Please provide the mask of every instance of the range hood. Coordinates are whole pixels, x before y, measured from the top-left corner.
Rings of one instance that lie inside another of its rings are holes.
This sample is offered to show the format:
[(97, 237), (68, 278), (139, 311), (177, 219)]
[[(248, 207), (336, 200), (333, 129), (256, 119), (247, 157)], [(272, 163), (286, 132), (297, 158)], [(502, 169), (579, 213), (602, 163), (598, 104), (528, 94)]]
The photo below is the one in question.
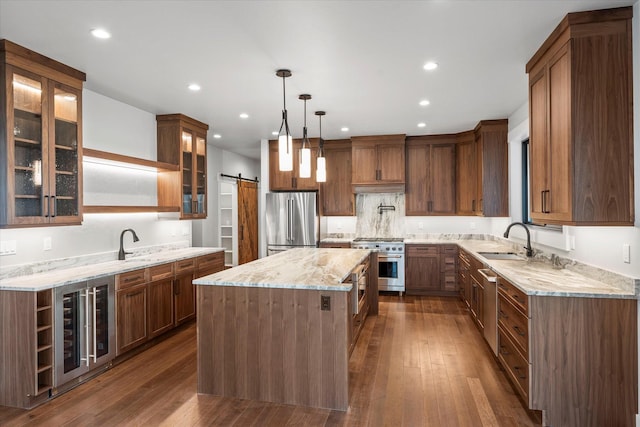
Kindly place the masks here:
[(399, 183), (397, 184), (360, 184), (352, 185), (352, 191), (354, 194), (371, 193), (405, 193), (405, 183)]

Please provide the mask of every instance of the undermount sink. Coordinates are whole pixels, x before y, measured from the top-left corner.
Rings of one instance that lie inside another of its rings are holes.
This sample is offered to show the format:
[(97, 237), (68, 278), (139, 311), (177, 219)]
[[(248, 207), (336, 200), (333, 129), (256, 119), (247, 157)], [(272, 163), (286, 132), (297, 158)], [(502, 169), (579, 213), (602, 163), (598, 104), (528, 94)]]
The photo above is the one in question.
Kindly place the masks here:
[(494, 260), (517, 260), (524, 261), (525, 259), (516, 253), (512, 252), (479, 252), (477, 253), (487, 259)]

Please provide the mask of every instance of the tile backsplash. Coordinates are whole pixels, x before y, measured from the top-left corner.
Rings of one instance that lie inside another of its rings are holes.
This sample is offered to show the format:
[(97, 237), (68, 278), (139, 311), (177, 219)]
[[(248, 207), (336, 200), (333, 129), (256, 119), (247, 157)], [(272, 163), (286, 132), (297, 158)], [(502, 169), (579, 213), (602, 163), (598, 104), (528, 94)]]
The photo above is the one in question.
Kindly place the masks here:
[(356, 237), (393, 237), (404, 236), (405, 232), (405, 195), (401, 193), (367, 193), (367, 194), (356, 194), (356, 213), (357, 217), (356, 232)]

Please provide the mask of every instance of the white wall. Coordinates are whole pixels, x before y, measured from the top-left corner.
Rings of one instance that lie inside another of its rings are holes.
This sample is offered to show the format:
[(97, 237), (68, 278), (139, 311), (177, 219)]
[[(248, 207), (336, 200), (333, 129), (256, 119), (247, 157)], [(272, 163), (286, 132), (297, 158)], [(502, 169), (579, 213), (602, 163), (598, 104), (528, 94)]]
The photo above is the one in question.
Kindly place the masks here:
[[(193, 220), (193, 246), (208, 247), (216, 247), (220, 246), (218, 220), (219, 213), (218, 206), (219, 181), (221, 173), (236, 176), (239, 174), (246, 178), (255, 179), (257, 176), (260, 180), (260, 162), (256, 160), (209, 145), (208, 144), (207, 161), (207, 166), (208, 178), (207, 182), (208, 190), (208, 212), (206, 220)], [(259, 183), (259, 187), (263, 184)]]
[[(180, 242), (191, 243), (191, 221), (178, 221), (177, 214), (163, 215), (147, 213), (143, 214), (85, 214), (82, 226), (41, 227), (0, 230), (0, 240), (16, 240), (17, 254), (0, 257), (0, 267), (103, 252), (114, 252), (114, 259), (119, 246), (119, 235), (124, 228), (134, 228), (141, 240), (137, 243), (132, 243), (130, 234), (125, 237), (125, 247), (130, 248)], [(156, 124), (154, 115), (85, 89), (83, 93), (83, 146), (91, 148), (153, 160), (156, 160)], [(119, 167), (109, 167), (92, 164), (86, 164), (84, 174), (84, 188), (85, 204), (155, 205), (157, 200), (155, 174)], [(44, 238), (51, 238), (52, 249), (48, 251), (43, 250)]]

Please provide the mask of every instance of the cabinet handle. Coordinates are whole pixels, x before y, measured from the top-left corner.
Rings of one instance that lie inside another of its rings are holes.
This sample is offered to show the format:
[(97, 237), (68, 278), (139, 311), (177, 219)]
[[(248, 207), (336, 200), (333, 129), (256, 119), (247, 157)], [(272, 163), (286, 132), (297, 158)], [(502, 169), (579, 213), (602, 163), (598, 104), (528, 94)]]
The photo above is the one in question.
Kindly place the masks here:
[(525, 335), (525, 334), (519, 327), (514, 325), (513, 328), (519, 335), (524, 337)]
[(44, 204), (46, 208), (46, 212), (44, 216), (47, 217), (49, 217), (50, 207), (49, 196), (47, 195), (44, 196), (45, 201)]
[(512, 294), (512, 298), (517, 302), (523, 304), (524, 302), (518, 297), (520, 296), (516, 294)]
[(430, 201), (428, 203), (428, 211), (431, 212), (433, 211), (433, 203), (434, 202)]
[(126, 283), (130, 283), (129, 282), (137, 280), (141, 278), (141, 276), (135, 276), (133, 277), (125, 278), (124, 282)]
[(518, 366), (514, 366), (513, 369), (517, 374), (517, 376), (521, 379), (526, 379), (526, 375), (520, 374), (520, 373), (522, 370), (523, 369)]
[(476, 201), (474, 198), (472, 201), (472, 211), (474, 211), (475, 213), (476, 209)]
[(500, 318), (508, 319), (508, 315), (502, 311), (500, 310), (499, 312)]
[(507, 351), (505, 346), (500, 346), (500, 353), (504, 355), (508, 355), (511, 354)]
[(50, 200), (53, 205), (53, 214), (50, 216), (55, 217), (57, 216), (57, 203), (56, 196), (51, 196)]
[(297, 188), (297, 179), (296, 177), (292, 177), (292, 188)]
[(483, 209), (483, 199), (481, 199), (483, 198), (479, 199), (479, 211), (482, 211)]
[(541, 209), (542, 213), (544, 213), (546, 212), (545, 207), (545, 190), (542, 190), (541, 193)]

